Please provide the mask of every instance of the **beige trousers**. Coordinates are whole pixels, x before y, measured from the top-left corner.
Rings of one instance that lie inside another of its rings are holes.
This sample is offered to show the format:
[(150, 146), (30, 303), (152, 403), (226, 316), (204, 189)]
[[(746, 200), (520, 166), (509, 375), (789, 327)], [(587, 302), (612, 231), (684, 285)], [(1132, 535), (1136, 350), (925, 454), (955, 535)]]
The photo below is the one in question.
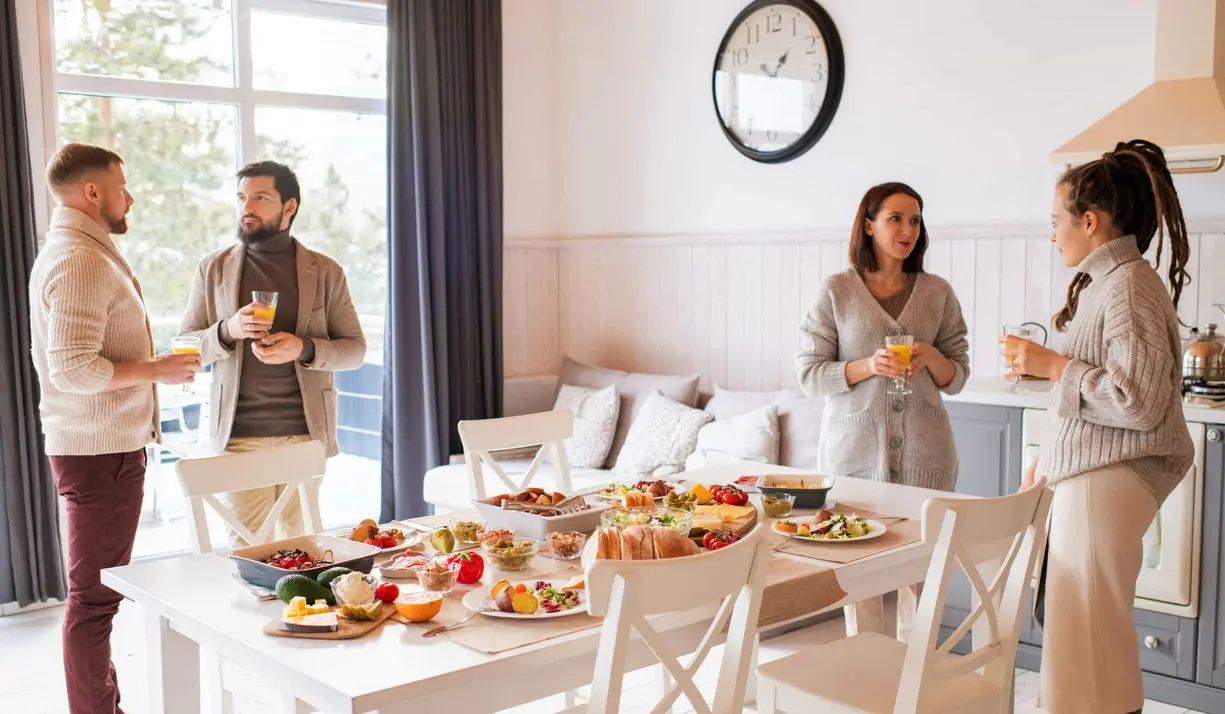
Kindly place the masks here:
[(1121, 714), (1138, 710), (1144, 705), (1138, 643), (1133, 623), (1133, 603), (1143, 555), (1142, 537), (1156, 516), (1158, 503), (1132, 470), (1115, 464), (1058, 482), (1055, 487), (1049, 536), (1039, 707), (1053, 714)]
[(908, 643), (913, 627), (918, 601), (922, 594), (923, 584), (919, 583), (897, 590), (896, 629), (890, 632), (890, 623), (885, 622), (885, 610), (884, 595), (868, 598), (844, 607), (847, 636), (851, 637), (862, 632), (869, 632), (887, 635)]
[[(234, 513), (237, 519), (248, 529), (254, 533), (263, 525), (285, 488), (284, 484), (221, 494), (218, 499)], [(301, 436), (231, 438), (224, 453), (229, 454), (247, 453), (280, 446), (311, 441), (309, 434)], [(304, 534), (300, 497), (296, 493), (287, 504), (274, 528), (274, 539), (278, 540)], [(232, 530), (228, 534), (231, 549), (247, 545), (244, 539)]]

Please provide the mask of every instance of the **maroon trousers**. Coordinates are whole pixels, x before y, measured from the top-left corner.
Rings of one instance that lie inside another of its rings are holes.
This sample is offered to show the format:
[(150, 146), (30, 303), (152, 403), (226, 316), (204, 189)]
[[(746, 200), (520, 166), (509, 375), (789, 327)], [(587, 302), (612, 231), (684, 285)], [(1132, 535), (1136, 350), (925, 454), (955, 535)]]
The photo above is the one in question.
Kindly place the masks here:
[(146, 455), (144, 449), (127, 453), (92, 456), (50, 456), (49, 461), (58, 492), (67, 502), (68, 560), (68, 592), (62, 642), (69, 706), (72, 714), (122, 714), (115, 670), (111, 658), (110, 638), (113, 621), (123, 597), (100, 582), (101, 569), (128, 564), (130, 560), (142, 504), (146, 465)]

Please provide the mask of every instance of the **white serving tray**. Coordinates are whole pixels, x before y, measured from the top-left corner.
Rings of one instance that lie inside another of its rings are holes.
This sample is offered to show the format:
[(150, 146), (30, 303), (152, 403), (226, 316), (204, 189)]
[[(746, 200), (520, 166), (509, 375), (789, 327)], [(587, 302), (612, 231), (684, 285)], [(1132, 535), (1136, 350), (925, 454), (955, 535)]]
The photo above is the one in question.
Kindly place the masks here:
[(506, 510), (493, 503), (491, 499), (472, 501), (485, 522), (487, 529), (503, 528), (513, 530), (515, 534), (546, 541), (548, 533), (576, 531), (589, 534), (599, 527), (601, 514), (613, 507), (609, 502), (589, 503), (590, 509), (571, 514), (554, 516), (544, 516), (522, 511)]

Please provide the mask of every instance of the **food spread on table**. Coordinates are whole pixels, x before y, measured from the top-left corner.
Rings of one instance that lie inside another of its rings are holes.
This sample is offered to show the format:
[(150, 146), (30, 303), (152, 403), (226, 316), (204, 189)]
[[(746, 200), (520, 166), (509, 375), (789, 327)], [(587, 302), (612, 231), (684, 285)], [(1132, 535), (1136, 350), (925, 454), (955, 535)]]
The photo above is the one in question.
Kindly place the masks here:
[[(512, 582), (495, 575), (486, 578), (485, 570), (514, 572), (526, 569), (547, 541), (543, 552), (562, 560), (579, 558), (589, 535), (581, 530), (553, 530), (541, 541), (517, 536), (513, 529), (493, 527), (461, 516), (429, 532), (430, 553), (408, 550), (377, 566), (383, 578), (417, 576), (410, 584), (400, 585), (341, 567), (331, 567), (313, 578), (308, 574), (288, 573), (277, 582), (276, 594), (285, 604), (276, 628), (310, 637), (333, 632), (345, 621), (374, 623), (381, 618), (384, 605), (392, 605), (407, 622), (426, 622), (441, 613), (446, 598), (457, 589), (466, 595), (464, 602), (469, 608), (487, 607), (494, 616), (538, 618), (585, 610), (585, 584), (581, 575), (571, 581), (529, 580)], [(602, 514), (602, 527), (594, 532), (596, 559), (655, 560), (685, 557), (716, 551), (733, 544), (758, 518), (758, 510), (739, 486), (696, 483), (682, 491), (662, 480), (643, 480), (631, 485), (611, 484), (597, 495), (626, 502)], [(779, 532), (815, 539), (835, 540), (862, 537), (873, 529), (863, 518), (821, 511), (811, 523), (788, 519), (793, 509), (790, 498), (766, 494), (761, 499), (761, 511), (778, 519), (773, 526)], [(282, 550), (262, 561), (288, 571), (314, 569), (333, 561), (331, 551), (315, 555), (299, 550)], [(351, 531), (349, 539), (382, 547), (404, 544), (405, 532), (396, 528), (382, 528), (368, 518)], [(508, 502), (551, 505), (567, 499), (560, 493), (532, 487), (515, 494), (502, 494), (490, 500), (502, 507)], [(487, 591), (479, 584), (497, 580)], [(480, 550), (460, 550), (477, 544)]]
[(290, 549), (288, 550), (279, 550), (274, 554), (261, 558), (259, 562), (278, 568), (286, 570), (307, 570), (325, 565), (334, 561), (334, 553), (330, 550), (326, 550), (318, 558), (300, 549)]

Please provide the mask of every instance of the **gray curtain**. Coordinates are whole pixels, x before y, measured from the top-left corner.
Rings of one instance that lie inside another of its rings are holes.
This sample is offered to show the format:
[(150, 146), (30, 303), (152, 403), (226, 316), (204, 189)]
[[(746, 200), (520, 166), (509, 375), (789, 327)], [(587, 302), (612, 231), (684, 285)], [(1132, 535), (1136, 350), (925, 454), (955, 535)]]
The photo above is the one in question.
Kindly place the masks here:
[(424, 472), (460, 452), (456, 421), (500, 416), (502, 405), (502, 189), (501, 0), (389, 0), (388, 11), (389, 292), (385, 342), (381, 517), (385, 520), (426, 514), (421, 488)]
[(49, 467), (44, 454), (37, 406), (39, 395), (30, 355), (28, 279), (37, 249), (37, 242), (15, 13), (18, 0), (0, 0), (0, 520), (0, 603), (16, 601), (22, 605), (66, 596), (66, 589), (61, 562), (57, 502)]

